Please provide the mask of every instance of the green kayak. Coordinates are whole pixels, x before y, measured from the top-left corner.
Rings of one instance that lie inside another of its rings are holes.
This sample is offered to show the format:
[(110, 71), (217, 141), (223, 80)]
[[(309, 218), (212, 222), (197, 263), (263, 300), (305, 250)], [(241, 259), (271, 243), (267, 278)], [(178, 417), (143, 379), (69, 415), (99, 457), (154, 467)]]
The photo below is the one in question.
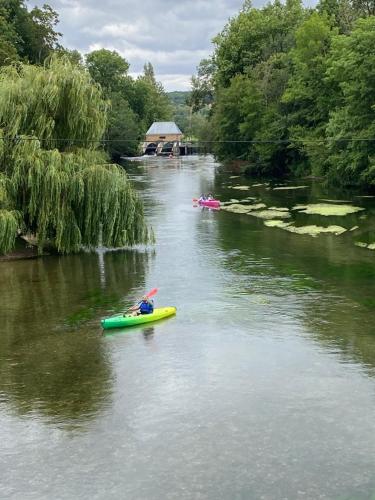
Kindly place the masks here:
[(121, 328), (133, 326), (140, 324), (152, 322), (165, 318), (172, 315), (176, 314), (176, 307), (165, 307), (163, 308), (158, 308), (154, 309), (153, 313), (149, 314), (144, 314), (135, 316), (129, 315), (119, 315), (108, 318), (101, 321), (101, 324), (104, 329)]

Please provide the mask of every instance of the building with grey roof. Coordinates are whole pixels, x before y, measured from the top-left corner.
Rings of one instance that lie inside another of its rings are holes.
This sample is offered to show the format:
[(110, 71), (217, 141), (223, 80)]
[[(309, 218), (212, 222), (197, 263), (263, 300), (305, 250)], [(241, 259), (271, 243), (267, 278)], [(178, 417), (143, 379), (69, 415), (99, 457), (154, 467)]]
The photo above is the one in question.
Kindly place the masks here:
[(172, 122), (154, 122), (146, 133), (145, 140), (143, 147), (143, 152), (149, 154), (166, 154), (168, 153), (179, 154), (179, 148), (183, 135), (176, 123)]

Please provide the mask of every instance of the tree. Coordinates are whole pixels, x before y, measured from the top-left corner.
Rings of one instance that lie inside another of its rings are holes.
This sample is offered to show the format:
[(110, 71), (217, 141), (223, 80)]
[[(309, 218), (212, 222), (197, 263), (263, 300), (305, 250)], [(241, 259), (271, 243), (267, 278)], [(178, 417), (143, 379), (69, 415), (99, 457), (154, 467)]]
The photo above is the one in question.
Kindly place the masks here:
[(294, 46), (294, 32), (303, 20), (305, 13), (300, 0), (287, 0), (284, 5), (278, 0), (260, 9), (253, 8), (249, 5), (245, 5), (239, 15), (231, 20), (220, 34), (214, 38), (215, 47), (214, 60), (216, 68), (214, 80), (217, 86), (228, 86), (232, 77), (238, 74), (245, 74), (248, 69), (269, 58), (272, 54), (289, 51)]
[(134, 86), (134, 101), (133, 99), (134, 108), (142, 123), (142, 128), (146, 131), (149, 126), (155, 121), (171, 120), (173, 113), (172, 107), (167, 95), (164, 90), (162, 84), (156, 81), (151, 63), (145, 64), (145, 73), (136, 79)]
[(58, 15), (50, 6), (46, 4), (41, 8), (36, 7), (29, 12), (25, 4), (24, 0), (2, 0), (1, 7), (3, 17), (16, 34), (15, 46), (21, 59), (25, 59), (34, 64), (41, 64), (52, 52), (60, 47), (58, 41), (61, 34), (54, 30), (58, 22)]
[(328, 83), (338, 89), (333, 102), (329, 121), (326, 128), (326, 133), (328, 140), (329, 166), (329, 178), (342, 184), (355, 185), (368, 185), (375, 186), (375, 110), (374, 99), (375, 63), (374, 47), (375, 43), (375, 16), (357, 20), (356, 26), (350, 36), (339, 35), (334, 38), (332, 52), (327, 62), (327, 73)]
[(113, 92), (124, 92), (124, 86), (125, 80), (129, 67), (129, 63), (115, 51), (110, 51), (106, 49), (100, 49), (92, 52), (86, 55), (86, 64), (91, 76), (95, 82), (99, 83), (103, 89), (104, 93), (108, 95)]
[(249, 145), (246, 141), (252, 141), (259, 125), (262, 104), (260, 94), (253, 80), (243, 75), (238, 75), (232, 79), (229, 87), (220, 89), (218, 93), (213, 115), (212, 122), (214, 130), (215, 148), (215, 152), (220, 159), (229, 158), (247, 158), (249, 151)]
[(192, 108), (193, 112), (197, 112), (204, 107), (212, 104), (214, 97), (214, 83), (213, 78), (215, 70), (215, 65), (212, 59), (203, 59), (200, 63), (197, 69), (197, 76), (192, 76), (191, 83), (192, 90), (187, 102)]
[(283, 103), (287, 104), (289, 136), (293, 144), (308, 160), (314, 174), (321, 175), (324, 171), (326, 152), (324, 147), (325, 129), (328, 120), (333, 90), (332, 86), (328, 84), (325, 78), (325, 74), (327, 67), (327, 59), (330, 52), (332, 37), (337, 33), (337, 29), (331, 27), (331, 23), (326, 14), (321, 15), (314, 11), (296, 32), (296, 46), (291, 52), (293, 64), (293, 71), (286, 90), (282, 98)]
[(141, 132), (139, 119), (130, 106), (127, 100), (122, 97), (119, 93), (113, 93), (110, 98), (111, 106), (109, 114), (106, 136), (109, 140), (106, 149), (111, 156), (115, 161), (119, 161), (122, 155), (130, 156), (134, 156), (138, 154), (141, 137)]
[(2, 137), (0, 155), (0, 252), (7, 252), (13, 247), (18, 232), (35, 234), (40, 250), (51, 245), (63, 253), (78, 251), (83, 247), (94, 248), (101, 243), (106, 246), (115, 247), (148, 242), (149, 236), (144, 220), (142, 204), (131, 185), (124, 170), (106, 162), (106, 157), (98, 148), (106, 126), (107, 103), (102, 98), (100, 89), (92, 83), (88, 73), (65, 57), (54, 56), (44, 68), (24, 64), (17, 67), (7, 67), (0, 75), (0, 132)]

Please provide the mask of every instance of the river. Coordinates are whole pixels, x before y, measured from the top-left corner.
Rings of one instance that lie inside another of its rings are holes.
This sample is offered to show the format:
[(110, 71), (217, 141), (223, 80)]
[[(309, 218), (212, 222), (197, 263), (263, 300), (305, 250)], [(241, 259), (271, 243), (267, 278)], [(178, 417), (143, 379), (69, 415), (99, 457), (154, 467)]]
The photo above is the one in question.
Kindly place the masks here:
[[(0, 263), (0, 419), (0, 499), (116, 499), (139, 500), (194, 499), (215, 500), (331, 499), (350, 500), (375, 498), (375, 252), (356, 245), (375, 242), (375, 199), (327, 190), (320, 181), (303, 181), (307, 188), (275, 190), (266, 182), (236, 178), (208, 156), (171, 159), (152, 158), (127, 164), (126, 169), (144, 199), (147, 217), (155, 232), (157, 242), (154, 248), (95, 253)], [(314, 237), (265, 226), (264, 220), (249, 215), (193, 207), (191, 198), (209, 190), (225, 201), (251, 195), (268, 206), (290, 207), (326, 199), (343, 199), (366, 210), (343, 216), (318, 216), (294, 212), (298, 223), (335, 224), (352, 230), (341, 235), (323, 234)], [(103, 335), (100, 319), (121, 310), (152, 287), (159, 287), (155, 306), (176, 305), (178, 315), (158, 323)]]

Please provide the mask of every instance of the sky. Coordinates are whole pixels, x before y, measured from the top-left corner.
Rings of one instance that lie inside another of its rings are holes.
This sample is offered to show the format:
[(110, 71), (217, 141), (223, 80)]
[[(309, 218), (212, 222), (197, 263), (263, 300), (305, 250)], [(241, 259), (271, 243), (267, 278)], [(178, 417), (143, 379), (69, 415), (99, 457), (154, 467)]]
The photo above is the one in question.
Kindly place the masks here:
[[(244, 0), (48, 0), (47, 2), (59, 15), (60, 22), (57, 28), (63, 35), (61, 42), (64, 47), (78, 50), (83, 54), (102, 48), (118, 51), (130, 64), (130, 74), (136, 76), (142, 72), (144, 63), (149, 61), (153, 64), (157, 79), (161, 81), (167, 91), (180, 90), (190, 90), (190, 79), (201, 59), (212, 53), (212, 38), (222, 30), (228, 19), (238, 13)], [(42, 5), (45, 1), (34, 1), (28, 2), (30, 6), (35, 4)]]

